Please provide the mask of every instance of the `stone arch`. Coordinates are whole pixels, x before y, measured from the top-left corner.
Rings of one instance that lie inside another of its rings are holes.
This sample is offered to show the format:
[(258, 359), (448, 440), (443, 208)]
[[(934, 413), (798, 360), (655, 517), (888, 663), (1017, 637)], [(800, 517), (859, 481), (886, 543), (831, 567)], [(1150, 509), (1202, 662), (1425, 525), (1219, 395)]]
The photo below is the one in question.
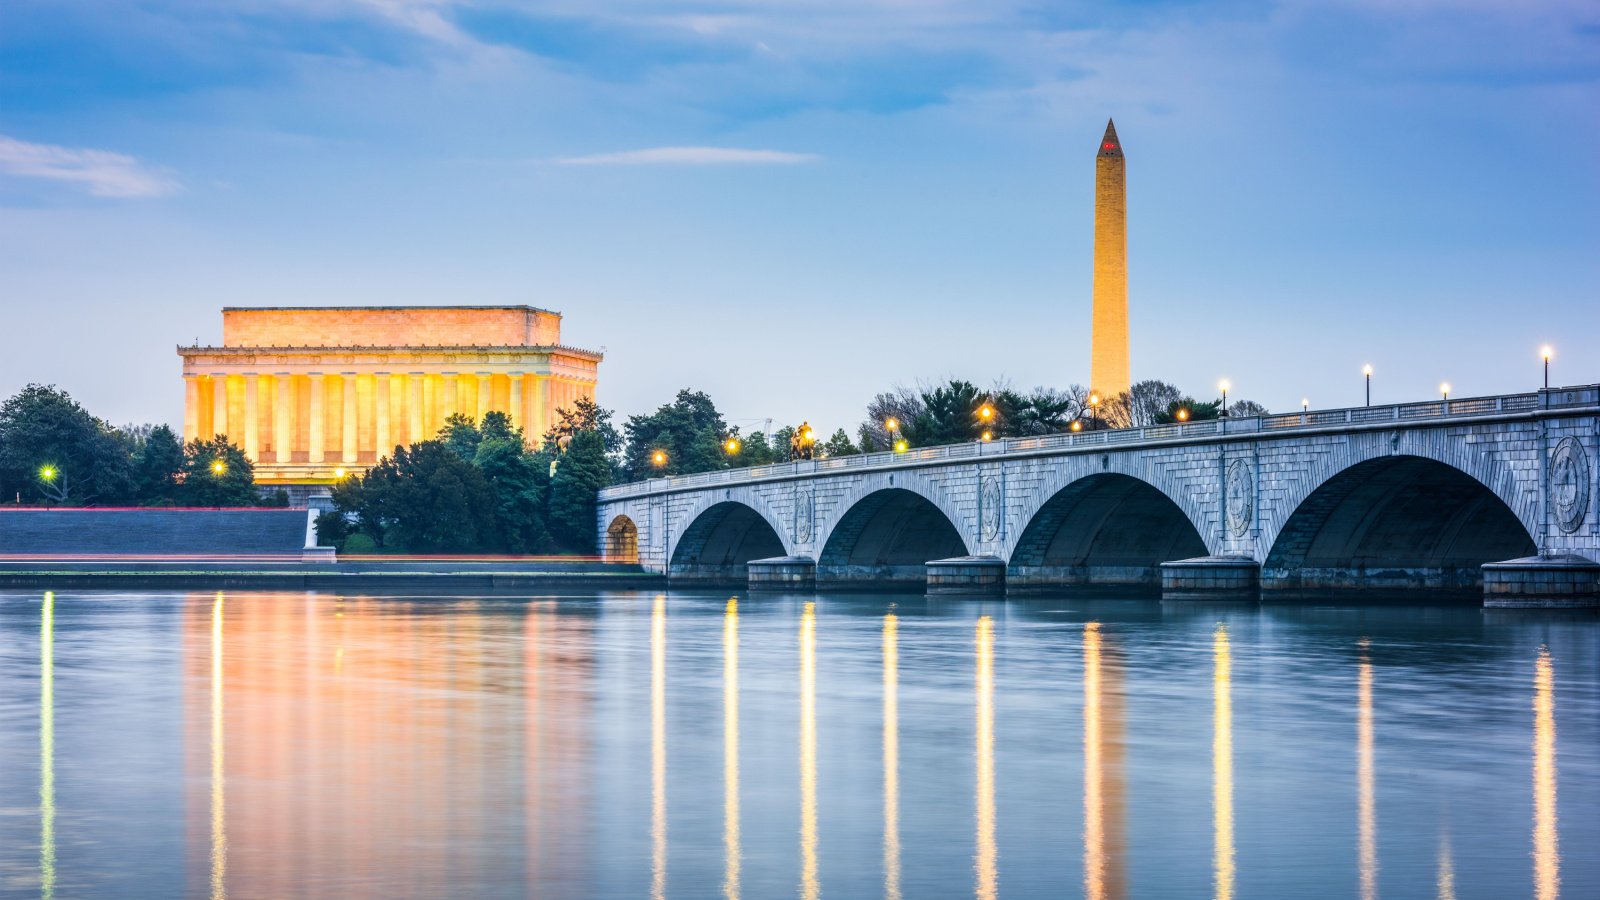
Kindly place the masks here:
[(726, 499), (701, 503), (675, 539), (669, 554), (668, 576), (676, 582), (715, 584), (745, 584), (747, 577), (747, 565), (750, 560), (782, 556), (787, 552), (783, 536), (774, 522), (759, 509), (741, 500)]
[(820, 540), (816, 574), (818, 586), (847, 587), (862, 589), (925, 585), (927, 561), (969, 555), (970, 544), (947, 510), (923, 493), (907, 487), (885, 485), (865, 493), (847, 506), (839, 505), (825, 539)]
[(1204, 546), (1204, 553), (1218, 553), (1222, 550), (1213, 520), (1203, 512), (1201, 503), (1159, 464), (1137, 453), (1111, 452), (1081, 455), (1052, 461), (1041, 479), (1019, 504), (1010, 508), (1003, 554), (1008, 560), (1012, 558), (1028, 527), (1035, 522), (1047, 505), (1058, 501), (1064, 491), (1080, 481), (1106, 475), (1120, 475), (1137, 481), (1161, 494), (1185, 517)]
[(1207, 555), (1207, 546), (1195, 524), (1165, 492), (1138, 478), (1118, 472), (1102, 471), (1075, 478), (1044, 500), (1016, 536), (1008, 557), (1007, 590), (1025, 590), (1072, 584), (1135, 586), (1150, 589), (1160, 588), (1162, 562)]
[(818, 492), (817, 499), (818, 504), (815, 541), (818, 556), (832, 537), (833, 532), (856, 505), (873, 494), (886, 489), (903, 489), (921, 497), (938, 509), (960, 534), (966, 552), (970, 552), (975, 543), (967, 525), (967, 517), (952, 500), (940, 482), (916, 470), (897, 470), (892, 472), (872, 475), (855, 482), (846, 490), (827, 501), (826, 508), (822, 508), (823, 494)]
[(1292, 592), (1426, 590), (1464, 594), (1481, 590), (1481, 564), (1537, 553), (1531, 523), (1513, 505), (1519, 497), (1510, 475), (1481, 464), (1477, 473), (1450, 462), (1471, 460), (1467, 453), (1367, 453), (1317, 480), (1274, 526), (1262, 570), (1262, 589)]
[(639, 528), (632, 518), (625, 514), (616, 514), (607, 526), (603, 548), (603, 555), (606, 560), (627, 563), (637, 563), (639, 559)]

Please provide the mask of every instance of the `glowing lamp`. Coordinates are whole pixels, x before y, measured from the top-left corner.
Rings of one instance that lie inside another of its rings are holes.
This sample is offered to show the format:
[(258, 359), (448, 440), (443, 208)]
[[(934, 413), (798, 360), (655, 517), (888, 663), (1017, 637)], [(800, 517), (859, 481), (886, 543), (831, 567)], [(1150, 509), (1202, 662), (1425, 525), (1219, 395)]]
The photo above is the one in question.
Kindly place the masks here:
[(985, 430), (982, 434), (981, 439), (986, 442), (991, 441), (993, 436), (991, 431)]
[(992, 418), (994, 414), (993, 408), (987, 404), (985, 404), (980, 408), (979, 413), (980, 417), (987, 420)]
[(1546, 345), (1541, 348), (1541, 358), (1547, 362), (1553, 357), (1553, 347)]
[(739, 453), (740, 443), (736, 438), (730, 438), (726, 441), (725, 446), (726, 452), (731, 455)]
[(334, 470), (334, 475), (336, 479), (342, 479), (347, 475), (346, 471), (343, 467), (339, 467)]
[(1451, 387), (1449, 383), (1442, 383), (1440, 386), (1440, 391), (1444, 400), (1448, 400), (1448, 397)]
[(40, 477), (47, 482), (53, 480), (56, 475), (56, 469), (51, 466), (43, 466), (40, 471)]
[(219, 459), (215, 461), (211, 464), (211, 469), (214, 474), (223, 474), (227, 469), (225, 462)]
[(896, 430), (898, 427), (898, 420), (892, 417), (886, 420), (885, 425), (886, 429), (891, 430)]
[(903, 439), (895, 441), (894, 448), (895, 452), (905, 452), (908, 448), (908, 442)]
[(659, 467), (664, 465), (667, 461), (667, 454), (661, 450), (656, 450), (652, 455), (652, 460), (653, 464)]
[(1179, 422), (1186, 422), (1189, 417), (1189, 411), (1186, 409), (1179, 409), (1176, 414), (1176, 417)]
[(1081, 421), (1074, 420), (1071, 424), (1071, 431), (1076, 432), (1081, 431), (1082, 427)]

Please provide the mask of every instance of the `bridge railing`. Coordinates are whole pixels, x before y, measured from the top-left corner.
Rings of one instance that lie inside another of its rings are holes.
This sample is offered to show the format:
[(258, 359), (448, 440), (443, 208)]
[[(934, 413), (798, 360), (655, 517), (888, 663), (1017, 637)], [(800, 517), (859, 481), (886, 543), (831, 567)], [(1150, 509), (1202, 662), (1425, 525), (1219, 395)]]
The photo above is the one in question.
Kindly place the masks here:
[[(1598, 395), (1594, 386), (1542, 392), (1264, 415), (1117, 429), (1062, 433), (928, 447), (732, 469), (628, 483), (603, 489), (599, 495), (602, 502), (650, 493), (747, 482), (818, 472), (883, 468), (917, 463), (1096, 446), (1123, 446), (1186, 440), (1215, 435), (1240, 435), (1379, 423), (1448, 418), (1453, 419), (1531, 411), (1543, 407), (1595, 403)], [(1579, 399), (1569, 402), (1565, 398), (1576, 393)]]

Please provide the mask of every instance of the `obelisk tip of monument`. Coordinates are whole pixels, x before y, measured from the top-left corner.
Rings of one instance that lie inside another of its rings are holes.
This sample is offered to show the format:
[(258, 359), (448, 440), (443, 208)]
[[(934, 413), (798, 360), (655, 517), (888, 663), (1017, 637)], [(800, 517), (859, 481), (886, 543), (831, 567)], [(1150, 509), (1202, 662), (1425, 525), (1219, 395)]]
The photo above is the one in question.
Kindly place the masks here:
[(1099, 150), (1099, 155), (1109, 157), (1122, 157), (1123, 153), (1115, 128), (1113, 119), (1108, 118), (1108, 123)]

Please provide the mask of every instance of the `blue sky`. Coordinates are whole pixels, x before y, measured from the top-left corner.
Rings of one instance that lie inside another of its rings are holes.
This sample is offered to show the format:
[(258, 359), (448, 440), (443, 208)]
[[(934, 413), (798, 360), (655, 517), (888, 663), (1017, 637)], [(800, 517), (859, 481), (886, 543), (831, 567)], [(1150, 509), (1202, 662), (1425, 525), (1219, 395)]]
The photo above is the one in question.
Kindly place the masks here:
[(88, 0), (72, 3), (7, 0), (0, 16), (0, 395), (31, 381), (55, 382), (113, 421), (181, 420), (178, 342), (218, 340), (222, 305), (528, 303), (563, 311), (567, 343), (607, 350), (600, 399), (624, 415), (654, 409), (682, 385), (707, 390), (734, 423), (799, 421), (852, 429), (873, 392), (944, 376), (1062, 386), (1087, 379), (1093, 155), (1107, 116), (1114, 116), (1128, 156), (1134, 378), (1166, 378), (1201, 396), (1227, 376), (1236, 394), (1280, 409), (1360, 403), (1361, 365), (1375, 365), (1375, 400), (1424, 399), (1449, 380), (1457, 396), (1535, 388), (1540, 344), (1556, 345), (1556, 381), (1600, 382), (1600, 9), (1591, 2), (1464, 1), (1022, 3), (1009, 0), (866, 0), (506, 3), (495, 0)]

